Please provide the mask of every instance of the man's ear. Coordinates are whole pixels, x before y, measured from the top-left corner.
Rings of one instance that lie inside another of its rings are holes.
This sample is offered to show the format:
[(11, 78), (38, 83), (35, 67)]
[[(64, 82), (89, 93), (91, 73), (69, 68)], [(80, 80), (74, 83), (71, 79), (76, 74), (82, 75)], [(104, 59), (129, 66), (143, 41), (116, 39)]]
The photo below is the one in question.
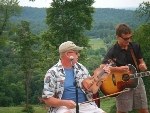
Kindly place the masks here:
[(65, 52), (65, 56), (69, 58), (70, 58), (69, 53), (67, 52)]

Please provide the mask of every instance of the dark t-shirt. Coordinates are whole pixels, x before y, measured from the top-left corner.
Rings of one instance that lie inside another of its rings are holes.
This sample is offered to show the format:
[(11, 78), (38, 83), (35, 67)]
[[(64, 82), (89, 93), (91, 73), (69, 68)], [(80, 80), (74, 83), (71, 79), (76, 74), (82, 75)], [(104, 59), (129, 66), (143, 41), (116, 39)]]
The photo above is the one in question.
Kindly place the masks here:
[(122, 50), (118, 44), (117, 42), (112, 48), (109, 49), (109, 50), (106, 54), (103, 60), (102, 59), (102, 64), (107, 64), (109, 59), (115, 59), (115, 65), (118, 66), (123, 66), (128, 64), (132, 64), (135, 68), (136, 67), (130, 51), (130, 50), (132, 47), (138, 64), (138, 59), (144, 58), (143, 57), (142, 52), (139, 44), (135, 42), (130, 42), (128, 46), (128, 49), (127, 50), (123, 49)]

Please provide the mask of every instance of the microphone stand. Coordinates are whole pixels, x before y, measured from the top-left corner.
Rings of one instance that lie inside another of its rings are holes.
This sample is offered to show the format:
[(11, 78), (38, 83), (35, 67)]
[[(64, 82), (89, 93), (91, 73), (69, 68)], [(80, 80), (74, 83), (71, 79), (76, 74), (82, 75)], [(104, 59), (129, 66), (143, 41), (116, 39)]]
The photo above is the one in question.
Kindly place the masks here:
[(79, 113), (79, 109), (78, 100), (78, 87), (79, 89), (77, 82), (77, 80), (75, 78), (74, 84), (76, 88), (76, 113)]
[[(78, 87), (79, 89), (78, 85), (75, 74), (74, 77), (75, 75), (75, 79), (74, 83), (73, 83), (76, 88), (75, 90), (76, 92), (76, 113), (79, 113), (79, 109), (78, 100)], [(73, 59), (69, 59), (71, 60), (72, 67), (74, 72), (74, 66)]]

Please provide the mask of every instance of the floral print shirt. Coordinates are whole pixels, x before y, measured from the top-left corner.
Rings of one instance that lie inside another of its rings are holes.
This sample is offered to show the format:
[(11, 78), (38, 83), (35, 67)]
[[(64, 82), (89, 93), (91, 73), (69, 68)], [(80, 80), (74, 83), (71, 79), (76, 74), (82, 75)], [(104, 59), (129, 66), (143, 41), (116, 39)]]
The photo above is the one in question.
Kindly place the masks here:
[[(47, 72), (44, 79), (44, 87), (43, 91), (42, 98), (48, 98), (53, 97), (61, 99), (64, 89), (65, 75), (66, 77), (64, 69), (62, 65), (61, 60), (59, 60), (59, 62), (47, 71)], [(82, 64), (78, 63), (77, 62), (74, 66), (74, 71), (75, 79), (77, 82), (77, 84), (86, 95), (87, 99), (88, 100), (92, 100), (92, 94), (90, 93), (86, 93), (82, 88), (82, 82), (85, 78), (90, 77), (90, 75), (88, 71)], [(50, 113), (55, 113), (56, 110), (58, 110), (54, 107), (50, 107), (49, 112)]]

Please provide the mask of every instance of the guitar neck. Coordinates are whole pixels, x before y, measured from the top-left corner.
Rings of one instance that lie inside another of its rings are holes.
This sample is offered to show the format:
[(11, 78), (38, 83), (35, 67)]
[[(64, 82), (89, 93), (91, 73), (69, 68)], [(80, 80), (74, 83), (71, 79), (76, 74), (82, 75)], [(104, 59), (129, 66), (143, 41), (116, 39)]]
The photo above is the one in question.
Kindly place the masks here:
[(147, 72), (143, 72), (132, 74), (130, 74), (130, 78), (136, 78), (141, 77), (150, 76), (150, 71), (145, 71)]

